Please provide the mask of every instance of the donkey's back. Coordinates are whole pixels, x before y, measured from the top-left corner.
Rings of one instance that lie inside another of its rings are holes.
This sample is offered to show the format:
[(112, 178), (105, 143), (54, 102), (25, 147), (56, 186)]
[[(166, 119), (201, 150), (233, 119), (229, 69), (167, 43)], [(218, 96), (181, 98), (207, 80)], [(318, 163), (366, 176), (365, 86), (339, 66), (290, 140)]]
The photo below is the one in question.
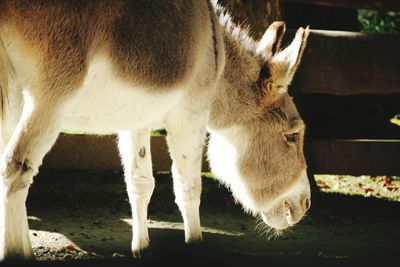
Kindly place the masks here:
[(210, 24), (210, 8), (206, 1), (184, 1), (180, 0), (154, 1), (139, 0), (135, 1), (123, 0), (110, 1), (104, 0), (97, 1), (81, 0), (64, 1), (60, 0), (53, 1), (23, 0), (8, 1), (2, 0), (0, 4), (0, 34), (3, 44), (19, 62), (27, 63), (31, 60), (38, 72), (45, 71), (47, 75), (55, 77), (59, 80), (74, 79), (74, 83), (81, 82), (93, 58), (99, 55), (107, 56), (112, 64), (115, 75), (124, 79), (129, 79), (130, 83), (144, 87), (150, 87), (154, 90), (161, 90), (183, 82), (189, 78), (196, 63), (199, 59), (199, 52), (211, 39)]
[[(24, 89), (35, 98), (56, 93), (61, 96), (58, 104), (68, 106), (62, 128), (69, 130), (91, 132), (102, 134), (116, 132), (121, 129), (149, 126), (163, 127), (162, 122), (173, 107), (181, 104), (182, 97), (190, 91), (204, 88), (210, 77), (215, 78), (214, 55), (212, 49), (212, 7), (207, 1), (147, 1), (143, 0), (135, 1), (124, 0), (112, 1), (24, 1), (2, 1), (0, 5), (0, 35), (2, 46), (8, 60), (1, 62), (9, 72), (8, 76), (16, 77), (19, 87)], [(5, 89), (3, 95), (10, 93)], [(17, 99), (18, 95), (9, 97)]]

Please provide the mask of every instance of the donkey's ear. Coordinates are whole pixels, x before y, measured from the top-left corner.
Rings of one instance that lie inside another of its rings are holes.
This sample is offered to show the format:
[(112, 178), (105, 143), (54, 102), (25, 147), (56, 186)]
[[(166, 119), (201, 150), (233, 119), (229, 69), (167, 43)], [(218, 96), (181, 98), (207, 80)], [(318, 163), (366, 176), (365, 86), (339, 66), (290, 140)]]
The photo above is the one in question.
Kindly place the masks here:
[(290, 45), (283, 50), (277, 53), (269, 60), (262, 65), (257, 83), (261, 96), (261, 102), (265, 106), (269, 106), (277, 100), (281, 93), (287, 92), (287, 88), (291, 82), (296, 71), (300, 63), (306, 44), (309, 33), (309, 27), (305, 28), (307, 29), (299, 28), (294, 39)]
[(304, 50), (306, 46), (308, 35), (309, 37), (309, 27), (305, 28), (299, 28), (296, 33), (295, 37), (291, 44), (283, 50), (274, 55), (269, 64), (271, 71), (274, 80), (280, 80), (282, 86), (288, 86), (291, 82), (298, 67), (301, 61)]
[(265, 32), (262, 38), (259, 42), (256, 51), (259, 54), (266, 54), (272, 56), (276, 54), (280, 49), (281, 41), (286, 29), (285, 23), (281, 21), (274, 21), (268, 28)]

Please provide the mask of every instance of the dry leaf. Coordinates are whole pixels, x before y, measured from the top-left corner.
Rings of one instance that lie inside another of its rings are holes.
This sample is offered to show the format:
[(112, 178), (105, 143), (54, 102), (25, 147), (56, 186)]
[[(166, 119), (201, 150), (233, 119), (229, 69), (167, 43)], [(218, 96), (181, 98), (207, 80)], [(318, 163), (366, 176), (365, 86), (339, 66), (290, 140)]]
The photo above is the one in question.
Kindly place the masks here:
[(325, 183), (326, 182), (321, 181), (317, 181), (316, 183), (319, 188), (324, 189), (330, 189), (330, 186)]
[(365, 188), (364, 191), (365, 193), (374, 192), (374, 189), (370, 188)]
[(74, 251), (75, 250), (75, 246), (72, 244), (70, 244), (65, 247), (66, 249), (66, 250), (70, 251)]
[(399, 187), (393, 184), (388, 184), (387, 186), (386, 184), (386, 188), (391, 191), (396, 191), (398, 188)]
[(393, 180), (389, 177), (385, 177), (384, 180), (383, 185), (384, 183), (384, 186), (390, 185), (392, 181)]

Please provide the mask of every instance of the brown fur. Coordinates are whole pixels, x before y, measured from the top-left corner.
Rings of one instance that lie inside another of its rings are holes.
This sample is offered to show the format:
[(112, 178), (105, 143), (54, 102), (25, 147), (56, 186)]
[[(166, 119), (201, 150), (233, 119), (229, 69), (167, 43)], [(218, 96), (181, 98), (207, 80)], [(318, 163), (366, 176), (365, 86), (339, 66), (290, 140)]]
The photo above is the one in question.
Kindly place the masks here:
[[(5, 38), (17, 38), (28, 55), (43, 59), (36, 64), (41, 67), (40, 73), (46, 73), (46, 77), (41, 77), (40, 85), (47, 82), (48, 87), (58, 88), (53, 90), (60, 90), (65, 87), (69, 90), (77, 88), (82, 79), (92, 55), (105, 51), (117, 67), (116, 73), (125, 79), (129, 76), (132, 83), (157, 90), (164, 90), (187, 79), (193, 64), (196, 60), (196, 51), (204, 34), (210, 34), (210, 19), (201, 15), (208, 14), (206, 0), (195, 5), (190, 1), (154, 1), (150, 2), (143, 0), (134, 1), (124, 0), (106, 0), (92, 1), (86, 0), (60, 1), (21, 0), (7, 1), (3, 0), (0, 4), (1, 13), (0, 26), (0, 35), (5, 35), (5, 27), (9, 33)], [(200, 25), (200, 21), (205, 21), (204, 25)]]

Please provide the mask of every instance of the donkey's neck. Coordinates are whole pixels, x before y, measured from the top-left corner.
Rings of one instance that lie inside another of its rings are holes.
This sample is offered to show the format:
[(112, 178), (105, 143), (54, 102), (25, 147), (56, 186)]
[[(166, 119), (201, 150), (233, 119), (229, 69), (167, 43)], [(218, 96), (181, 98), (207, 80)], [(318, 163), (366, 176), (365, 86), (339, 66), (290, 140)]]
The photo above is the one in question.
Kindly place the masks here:
[(225, 49), (225, 58), (226, 60), (223, 74), (217, 86), (217, 91), (211, 109), (209, 124), (210, 129), (219, 129), (229, 127), (237, 124), (241, 124), (252, 119), (258, 112), (257, 104), (258, 98), (258, 94), (255, 89), (254, 84), (258, 76), (260, 67), (258, 61), (252, 53), (250, 52), (229, 33), (225, 32), (224, 41)]

